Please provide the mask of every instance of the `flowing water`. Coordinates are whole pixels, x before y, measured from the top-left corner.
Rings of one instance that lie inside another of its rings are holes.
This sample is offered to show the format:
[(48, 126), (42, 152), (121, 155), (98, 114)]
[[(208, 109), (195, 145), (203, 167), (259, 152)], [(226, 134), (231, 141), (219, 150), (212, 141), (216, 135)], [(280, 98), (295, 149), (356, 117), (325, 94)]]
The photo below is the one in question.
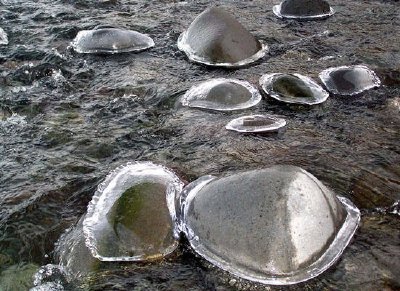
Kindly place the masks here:
[[(8, 45), (0, 45), (0, 290), (24, 290), (33, 286), (32, 274), (45, 264), (57, 264), (55, 244), (66, 229), (75, 225), (83, 214), (97, 186), (111, 170), (129, 161), (147, 160), (172, 168), (188, 182), (204, 175), (256, 169), (278, 164), (290, 164), (302, 167), (316, 176), (338, 194), (350, 198), (362, 211), (362, 224), (339, 262), (319, 277), (303, 284), (286, 287), (266, 287), (235, 278), (211, 266), (192, 252), (183, 239), (179, 250), (166, 260), (149, 264), (119, 263), (100, 264), (95, 272), (81, 280), (61, 282), (66, 290), (291, 290), (316, 289), (353, 290), (394, 290), (400, 288), (400, 220), (398, 203), (400, 197), (400, 4), (395, 0), (366, 1), (346, 0), (330, 1), (337, 13), (329, 19), (316, 22), (300, 22), (277, 19), (271, 11), (277, 0), (231, 1), (211, 1), (39, 0), (0, 0), (0, 26), (8, 35)], [(267, 73), (301, 73), (317, 80), (318, 73), (330, 66), (364, 64), (376, 71), (384, 85), (355, 97), (331, 97), (321, 105), (312, 106), (286, 105), (267, 97), (254, 108), (232, 113), (211, 112), (180, 106), (178, 100), (193, 84), (214, 77), (239, 78), (257, 85), (260, 77)], [(181, 32), (187, 28), (192, 20), (212, 3), (220, 4), (237, 17), (256, 37), (269, 45), (270, 53), (256, 64), (237, 70), (214, 69), (189, 62), (184, 54), (177, 49), (176, 42)], [(95, 28), (100, 25), (122, 27), (146, 33), (155, 40), (155, 47), (139, 54), (127, 53), (112, 55), (79, 55), (68, 46), (79, 30)], [(230, 119), (251, 114), (273, 114), (287, 118), (286, 131), (272, 135), (243, 135), (224, 129)]]

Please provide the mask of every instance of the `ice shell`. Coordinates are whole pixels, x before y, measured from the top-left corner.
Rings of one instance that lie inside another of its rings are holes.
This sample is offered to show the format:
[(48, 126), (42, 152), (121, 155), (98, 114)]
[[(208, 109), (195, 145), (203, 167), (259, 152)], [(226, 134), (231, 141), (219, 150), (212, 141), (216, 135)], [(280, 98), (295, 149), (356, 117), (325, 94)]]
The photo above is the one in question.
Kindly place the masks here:
[(207, 9), (197, 16), (186, 31), (181, 34), (178, 40), (178, 48), (187, 54), (189, 59), (195, 62), (206, 64), (211, 66), (232, 67), (238, 67), (246, 65), (256, 61), (264, 56), (268, 50), (267, 46), (261, 43), (240, 23), (230, 14), (218, 7), (213, 7)]
[(256, 105), (261, 101), (262, 97), (258, 90), (249, 83), (247, 82), (234, 79), (217, 78), (215, 79), (207, 80), (190, 88), (184, 95), (181, 100), (182, 105), (192, 107), (223, 111), (230, 111), (248, 108)]
[(126, 52), (136, 52), (144, 50), (154, 46), (154, 41), (148, 36), (135, 31), (126, 30), (115, 28), (103, 28), (101, 29), (80, 31), (72, 42), (72, 48), (79, 53), (110, 53), (110, 54)]
[(273, 6), (273, 10), (274, 14), (280, 18), (294, 19), (301, 20), (312, 20), (323, 19), (328, 17), (334, 14), (334, 11), (326, 1), (322, 0), (284, 0), (278, 5)]
[(262, 132), (275, 131), (285, 126), (286, 122), (285, 120), (271, 115), (253, 115), (249, 116), (245, 116), (237, 118), (231, 121), (226, 125), (226, 129), (246, 133), (257, 133)]
[(0, 29), (0, 45), (7, 45), (8, 43), (8, 37), (5, 31), (1, 28)]
[(293, 284), (311, 279), (328, 269), (339, 257), (357, 229), (360, 218), (359, 210), (346, 198), (337, 197), (312, 175), (299, 167), (282, 165), (260, 170), (255, 170), (219, 178), (211, 176), (202, 177), (188, 185), (183, 192), (181, 227), (194, 250), (213, 264), (242, 278), (266, 284), (282, 285)]
[(371, 89), (375, 87), (379, 87), (381, 83), (379, 79), (374, 72), (367, 67), (362, 65), (356, 65), (352, 66), (345, 66), (330, 68), (323, 71), (319, 74), (319, 77), (329, 92), (336, 95), (348, 96), (352, 96), (357, 95), (367, 90)]
[(99, 186), (88, 207), (87, 214), (83, 222), (83, 230), (86, 240), (86, 244), (93, 256), (103, 261), (137, 261), (148, 260), (164, 256), (174, 251), (177, 246), (178, 233), (176, 227), (176, 201), (182, 189), (183, 184), (176, 175), (165, 167), (148, 162), (137, 162), (128, 164), (113, 171)]
[(260, 84), (265, 93), (278, 100), (289, 103), (294, 103), (312, 105), (324, 102), (329, 97), (329, 93), (327, 92), (320, 86), (310, 78), (299, 74), (287, 74), (275, 73), (273, 74), (265, 74), (260, 79)]

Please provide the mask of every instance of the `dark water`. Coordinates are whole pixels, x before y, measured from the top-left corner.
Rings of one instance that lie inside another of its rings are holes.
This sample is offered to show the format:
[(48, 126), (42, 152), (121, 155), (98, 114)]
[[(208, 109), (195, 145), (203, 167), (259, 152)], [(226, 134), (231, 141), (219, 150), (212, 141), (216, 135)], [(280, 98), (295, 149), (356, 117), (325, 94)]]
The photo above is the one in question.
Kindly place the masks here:
[[(303, 167), (315, 175), (338, 194), (348, 197), (362, 210), (362, 224), (353, 241), (337, 264), (321, 276), (304, 284), (287, 287), (264, 287), (236, 279), (212, 267), (194, 255), (185, 245), (171, 258), (152, 264), (110, 264), (85, 280), (65, 285), (67, 289), (114, 290), (305, 290), (329, 289), (342, 290), (394, 290), (400, 288), (400, 217), (395, 202), (400, 200), (400, 21), (400, 5), (398, 1), (362, 1), (346, 0), (330, 1), (338, 13), (325, 21), (309, 22), (281, 21), (272, 14), (272, 6), (280, 1), (83, 1), (46, 1), (0, 0), (0, 25), (8, 34), (9, 44), (0, 48), (0, 290), (22, 290), (30, 287), (32, 283), (18, 283), (14, 275), (30, 277), (42, 264), (55, 263), (54, 244), (65, 230), (76, 223), (85, 211), (97, 185), (109, 171), (126, 162), (136, 160), (148, 160), (171, 167), (185, 180), (190, 181), (202, 175), (261, 168), (276, 164), (291, 164)], [(301, 73), (317, 79), (318, 73), (327, 67), (362, 63), (376, 71), (384, 86), (353, 98), (330, 97), (324, 104), (312, 107), (285, 105), (267, 98), (256, 107), (239, 113), (215, 113), (178, 107), (176, 100), (194, 83), (213, 77), (234, 77), (256, 83), (263, 73)], [(270, 54), (255, 65), (238, 70), (213, 69), (190, 63), (176, 47), (177, 38), (196, 16), (212, 3), (219, 3), (232, 13), (259, 38), (270, 45)], [(111, 25), (148, 33), (155, 41), (156, 47), (140, 54), (100, 55), (78, 55), (67, 46), (79, 30), (93, 28), (99, 25)], [(281, 135), (242, 135), (224, 130), (225, 123), (241, 114), (268, 113), (284, 116), (288, 122), (287, 130)], [(17, 288), (4, 287), (10, 279)]]

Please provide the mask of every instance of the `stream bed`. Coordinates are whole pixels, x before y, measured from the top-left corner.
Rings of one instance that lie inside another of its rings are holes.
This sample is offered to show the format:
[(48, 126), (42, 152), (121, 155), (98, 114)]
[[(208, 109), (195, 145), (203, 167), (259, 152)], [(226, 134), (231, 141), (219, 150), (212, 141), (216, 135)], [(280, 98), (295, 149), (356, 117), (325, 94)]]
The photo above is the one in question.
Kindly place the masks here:
[[(397, 0), (329, 0), (336, 13), (326, 20), (304, 22), (277, 19), (271, 9), (279, 0), (211, 1), (39, 0), (0, 0), (0, 26), (8, 36), (8, 44), (0, 44), (0, 290), (22, 290), (34, 287), (33, 276), (41, 266), (58, 263), (54, 245), (64, 232), (78, 223), (98, 185), (110, 171), (130, 161), (150, 161), (173, 169), (186, 183), (203, 176), (265, 168), (279, 163), (300, 166), (314, 175), (337, 194), (349, 198), (361, 211), (361, 224), (352, 241), (336, 264), (317, 278), (297, 285), (287, 286), (264, 286), (236, 278), (212, 266), (194, 253), (183, 237), (179, 249), (166, 259), (148, 264), (128, 263), (101, 263), (93, 273), (73, 282), (60, 281), (57, 290), (397, 290), (400, 285), (400, 4)], [(317, 80), (320, 72), (328, 67), (363, 64), (374, 70), (382, 82), (382, 86), (355, 97), (329, 97), (325, 103), (313, 106), (284, 104), (266, 96), (257, 106), (242, 111), (225, 113), (182, 107), (178, 101), (192, 85), (211, 78), (235, 78), (248, 81), (257, 87), (260, 76), (267, 73), (299, 73)], [(269, 53), (255, 64), (238, 69), (213, 68), (193, 63), (177, 48), (177, 39), (197, 15), (213, 4), (218, 4), (231, 13), (259, 39), (269, 45)], [(154, 38), (155, 47), (140, 53), (124, 53), (111, 55), (77, 54), (69, 45), (80, 30), (91, 29), (99, 26), (114, 26), (138, 31)], [(225, 125), (234, 118), (251, 114), (274, 114), (287, 120), (286, 130), (277, 134), (242, 134), (226, 130)]]

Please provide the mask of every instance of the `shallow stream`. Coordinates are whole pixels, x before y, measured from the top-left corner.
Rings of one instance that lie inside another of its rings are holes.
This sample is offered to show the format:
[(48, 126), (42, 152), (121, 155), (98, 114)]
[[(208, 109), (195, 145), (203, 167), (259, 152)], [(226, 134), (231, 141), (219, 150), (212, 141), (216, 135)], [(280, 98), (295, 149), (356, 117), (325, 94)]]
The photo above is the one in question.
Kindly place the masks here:
[[(211, 1), (39, 0), (0, 0), (0, 26), (8, 35), (9, 45), (0, 45), (0, 290), (23, 290), (33, 286), (32, 276), (40, 266), (57, 263), (54, 252), (56, 242), (64, 231), (78, 222), (98, 185), (111, 170), (129, 161), (146, 160), (169, 167), (189, 183), (200, 176), (263, 168), (276, 164), (289, 164), (302, 167), (313, 174), (337, 193), (352, 200), (362, 212), (362, 224), (340, 260), (324, 274), (306, 283), (287, 287), (263, 286), (240, 280), (218, 270), (196, 256), (183, 241), (178, 252), (163, 261), (149, 264), (101, 264), (97, 271), (82, 280), (63, 284), (66, 290), (328, 290), (394, 290), (400, 288), (400, 142), (400, 2), (395, 0), (366, 1), (356, 0), (329, 0), (336, 11), (335, 15), (326, 20), (314, 22), (301, 22), (277, 19), (271, 9), (280, 0), (228, 1)], [(276, 72), (305, 74), (317, 80), (318, 73), (329, 67), (364, 63), (377, 73), (384, 85), (356, 97), (330, 97), (323, 105), (309, 106), (286, 105), (267, 97), (255, 107), (238, 112), (220, 113), (181, 107), (178, 100), (193, 84), (214, 77), (229, 77), (247, 80), (256, 86), (262, 74)], [(200, 12), (212, 4), (217, 3), (236, 16), (256, 37), (269, 45), (270, 53), (256, 64), (237, 70), (215, 69), (192, 63), (177, 49), (176, 42), (180, 34)], [(110, 25), (139, 31), (150, 35), (155, 40), (155, 47), (139, 54), (127, 53), (112, 55), (82, 55), (76, 53), (68, 46), (79, 30), (94, 28), (100, 25)], [(223, 128), (231, 119), (251, 113), (256, 114), (273, 114), (286, 118), (288, 123), (284, 132), (271, 135), (242, 135)]]

